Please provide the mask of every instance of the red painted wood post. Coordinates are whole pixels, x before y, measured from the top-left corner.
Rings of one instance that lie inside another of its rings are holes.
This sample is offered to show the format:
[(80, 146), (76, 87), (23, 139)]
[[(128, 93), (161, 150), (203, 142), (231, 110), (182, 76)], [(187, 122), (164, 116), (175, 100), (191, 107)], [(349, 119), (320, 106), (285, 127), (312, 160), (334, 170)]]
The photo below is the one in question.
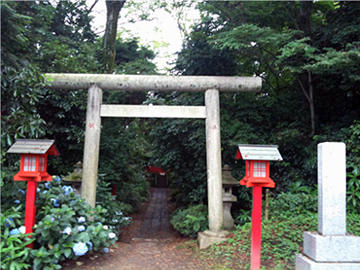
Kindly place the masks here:
[[(35, 198), (37, 186), (37, 182), (35, 181), (29, 180), (27, 184), (26, 202), (25, 209), (25, 221), (26, 233), (32, 233), (33, 231), (33, 227), (35, 224), (36, 209), (35, 204)], [(28, 245), (29, 248), (33, 248), (33, 243), (32, 243)]]
[(262, 187), (256, 186), (254, 187), (253, 188), (253, 200), (252, 221), (251, 244), (251, 270), (255, 270), (260, 269), (261, 249), (261, 229), (262, 207)]
[(112, 184), (112, 195), (115, 196), (116, 194), (116, 184)]

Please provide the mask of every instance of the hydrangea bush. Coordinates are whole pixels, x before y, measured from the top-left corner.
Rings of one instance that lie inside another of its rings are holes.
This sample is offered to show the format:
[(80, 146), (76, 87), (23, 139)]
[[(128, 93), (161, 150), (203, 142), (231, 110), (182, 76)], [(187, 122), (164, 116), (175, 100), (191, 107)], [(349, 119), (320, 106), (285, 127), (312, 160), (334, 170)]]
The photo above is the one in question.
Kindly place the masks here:
[(25, 227), (21, 225), (20, 220), (21, 216), (19, 211), (22, 206), (17, 206), (19, 207), (9, 209), (1, 213), (1, 254), (1, 269), (26, 269), (31, 266), (29, 262), (31, 248), (25, 247), (35, 240), (28, 237), (32, 234), (25, 234)]
[[(6, 212), (2, 213), (1, 220), (2, 233), (1, 238), (2, 251), (1, 252), (2, 258), (10, 258), (22, 267), (17, 269), (26, 269), (30, 267), (34, 270), (42, 269), (46, 270), (53, 269), (61, 269), (60, 261), (67, 259), (75, 259), (88, 253), (96, 251), (105, 253), (109, 252), (110, 245), (114, 244), (122, 226), (130, 224), (130, 219), (123, 216), (120, 204), (114, 200), (108, 190), (104, 189), (100, 189), (101, 195), (101, 203), (98, 203), (97, 207), (93, 208), (82, 199), (70, 186), (64, 185), (59, 177), (54, 177), (52, 182), (39, 182), (36, 197), (37, 214), (36, 219), (37, 223), (34, 228), (33, 238), (29, 239), (28, 236), (23, 234), (25, 227), (20, 227), (24, 222), (24, 209), (25, 199), (24, 197), (25, 189), (19, 189), (15, 192), (23, 196), (11, 197), (12, 203), (16, 200), (20, 201), (17, 208), (11, 208)], [(6, 237), (11, 237), (19, 243), (18, 254), (23, 254), (21, 260), (19, 256), (13, 256), (13, 253), (4, 253), (8, 249), (13, 250), (6, 241)], [(30, 241), (34, 241), (34, 250), (29, 250), (26, 246)], [(9, 215), (10, 209), (16, 214)], [(13, 269), (4, 267), (2, 262), (2, 269)]]

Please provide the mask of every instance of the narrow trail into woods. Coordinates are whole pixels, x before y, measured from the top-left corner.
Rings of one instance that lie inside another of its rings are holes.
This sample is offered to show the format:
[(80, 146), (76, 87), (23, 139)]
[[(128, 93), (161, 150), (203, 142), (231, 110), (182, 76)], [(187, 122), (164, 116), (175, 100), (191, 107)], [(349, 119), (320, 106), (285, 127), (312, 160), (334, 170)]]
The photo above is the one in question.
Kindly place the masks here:
[(200, 259), (196, 252), (184, 244), (190, 238), (184, 238), (175, 231), (170, 223), (170, 214), (174, 209), (174, 205), (170, 202), (169, 189), (161, 188), (153, 188), (151, 191), (151, 198), (142, 205), (138, 213), (132, 215), (133, 221), (130, 226), (124, 228), (115, 247), (111, 248), (110, 253), (105, 255), (100, 255), (92, 254), (79, 258), (78, 262), (72, 261), (68, 261), (63, 264), (63, 270), (83, 270), (87, 269), (110, 270), (117, 270), (140, 269), (148, 270), (179, 269), (211, 269), (211, 261)]

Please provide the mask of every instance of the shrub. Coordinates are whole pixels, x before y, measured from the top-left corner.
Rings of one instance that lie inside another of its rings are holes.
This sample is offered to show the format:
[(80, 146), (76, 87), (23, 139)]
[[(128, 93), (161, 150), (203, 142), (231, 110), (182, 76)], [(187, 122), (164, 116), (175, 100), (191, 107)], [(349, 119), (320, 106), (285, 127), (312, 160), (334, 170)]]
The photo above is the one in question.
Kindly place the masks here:
[(176, 210), (171, 217), (170, 223), (174, 226), (174, 228), (182, 234), (190, 237), (195, 238), (198, 232), (208, 229), (208, 214), (207, 207), (202, 204), (194, 206), (190, 206), (186, 209), (182, 210), (183, 209)]
[(24, 234), (24, 226), (20, 227), (20, 219), (21, 215), (19, 211), (21, 206), (16, 207), (18, 208), (14, 208), (14, 207), (3, 212), (1, 212), (1, 269), (27, 269), (31, 266), (29, 263), (30, 251), (32, 250), (26, 246), (34, 241), (34, 239), (28, 237), (34, 234)]
[[(38, 222), (34, 227), (34, 247), (37, 248), (31, 251), (24, 247), (28, 244), (29, 239), (21, 234), (15, 236), (10, 236), (9, 228), (15, 228), (16, 224), (24, 224), (24, 203), (20, 203), (11, 215), (9, 209), (2, 214), (2, 258), (8, 258), (9, 263), (14, 261), (19, 265), (23, 265), (21, 269), (31, 266), (33, 270), (42, 269), (46, 270), (55, 269), (60, 269), (61, 267), (58, 263), (66, 258), (73, 259), (93, 251), (100, 251), (107, 252), (110, 245), (115, 243), (121, 227), (129, 224), (130, 220), (122, 214), (121, 208), (126, 208), (124, 205), (114, 200), (109, 191), (100, 190), (101, 203), (97, 207), (93, 208), (82, 199), (79, 195), (74, 193), (73, 189), (69, 186), (63, 186), (59, 177), (53, 177), (53, 181), (39, 183), (36, 195), (37, 214), (36, 219)], [(17, 199), (22, 200), (22, 198), (14, 197), (21, 193), (20, 197), (23, 197), (23, 190), (18, 190), (10, 200)], [(19, 269), (21, 268), (5, 268), (8, 269)], [(99, 181), (100, 186), (105, 186)], [(9, 222), (11, 217), (14, 221)], [(19, 252), (14, 253), (14, 249)], [(21, 258), (17, 255), (21, 253)], [(12, 245), (16, 242), (16, 246)]]
[(270, 198), (269, 203), (269, 216), (279, 219), (290, 217), (297, 215), (311, 213), (317, 213), (318, 207), (318, 201), (317, 190), (313, 188), (302, 186), (300, 182), (294, 182), (287, 193), (282, 192), (274, 197)]
[(356, 214), (360, 214), (360, 169), (353, 164), (350, 164), (347, 169), (348, 169), (347, 178), (347, 208), (348, 212), (350, 212)]

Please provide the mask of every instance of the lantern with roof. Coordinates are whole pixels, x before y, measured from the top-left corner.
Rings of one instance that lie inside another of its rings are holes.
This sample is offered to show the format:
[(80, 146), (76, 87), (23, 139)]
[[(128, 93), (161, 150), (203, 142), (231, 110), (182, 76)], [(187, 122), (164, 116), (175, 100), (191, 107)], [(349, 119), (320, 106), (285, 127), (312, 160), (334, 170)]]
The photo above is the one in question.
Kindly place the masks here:
[[(54, 140), (40, 140), (20, 139), (15, 142), (6, 153), (16, 153), (21, 154), (20, 167), (20, 171), (13, 178), (14, 181), (27, 181), (26, 201), (25, 210), (25, 221), (26, 233), (32, 233), (35, 222), (36, 209), (35, 204), (35, 196), (38, 182), (45, 181), (51, 181), (52, 177), (47, 172), (47, 165), (48, 155), (60, 155), (54, 144)], [(32, 248), (34, 243), (32, 243), (27, 246)]]
[(270, 177), (270, 161), (281, 161), (282, 158), (276, 145), (239, 145), (235, 159), (242, 159), (246, 161), (245, 177), (240, 182), (241, 185), (253, 188), (252, 224), (251, 235), (251, 270), (256, 270), (260, 269), (261, 239), (261, 227), (262, 205), (262, 187), (275, 188), (275, 182)]
[(47, 173), (47, 163), (48, 155), (53, 155), (57, 156), (59, 154), (54, 144), (54, 140), (36, 140), (22, 139), (16, 141), (10, 148), (7, 153), (21, 153), (20, 172), (15, 175), (13, 179), (15, 181), (26, 181), (30, 180), (38, 182), (43, 181), (51, 181), (52, 177)]
[(270, 177), (270, 161), (281, 161), (282, 159), (280, 154), (276, 145), (238, 145), (238, 150), (236, 155), (236, 159), (242, 159), (246, 161), (245, 168), (245, 177), (239, 183), (248, 187), (253, 187), (257, 186), (273, 188), (275, 187), (275, 183)]

